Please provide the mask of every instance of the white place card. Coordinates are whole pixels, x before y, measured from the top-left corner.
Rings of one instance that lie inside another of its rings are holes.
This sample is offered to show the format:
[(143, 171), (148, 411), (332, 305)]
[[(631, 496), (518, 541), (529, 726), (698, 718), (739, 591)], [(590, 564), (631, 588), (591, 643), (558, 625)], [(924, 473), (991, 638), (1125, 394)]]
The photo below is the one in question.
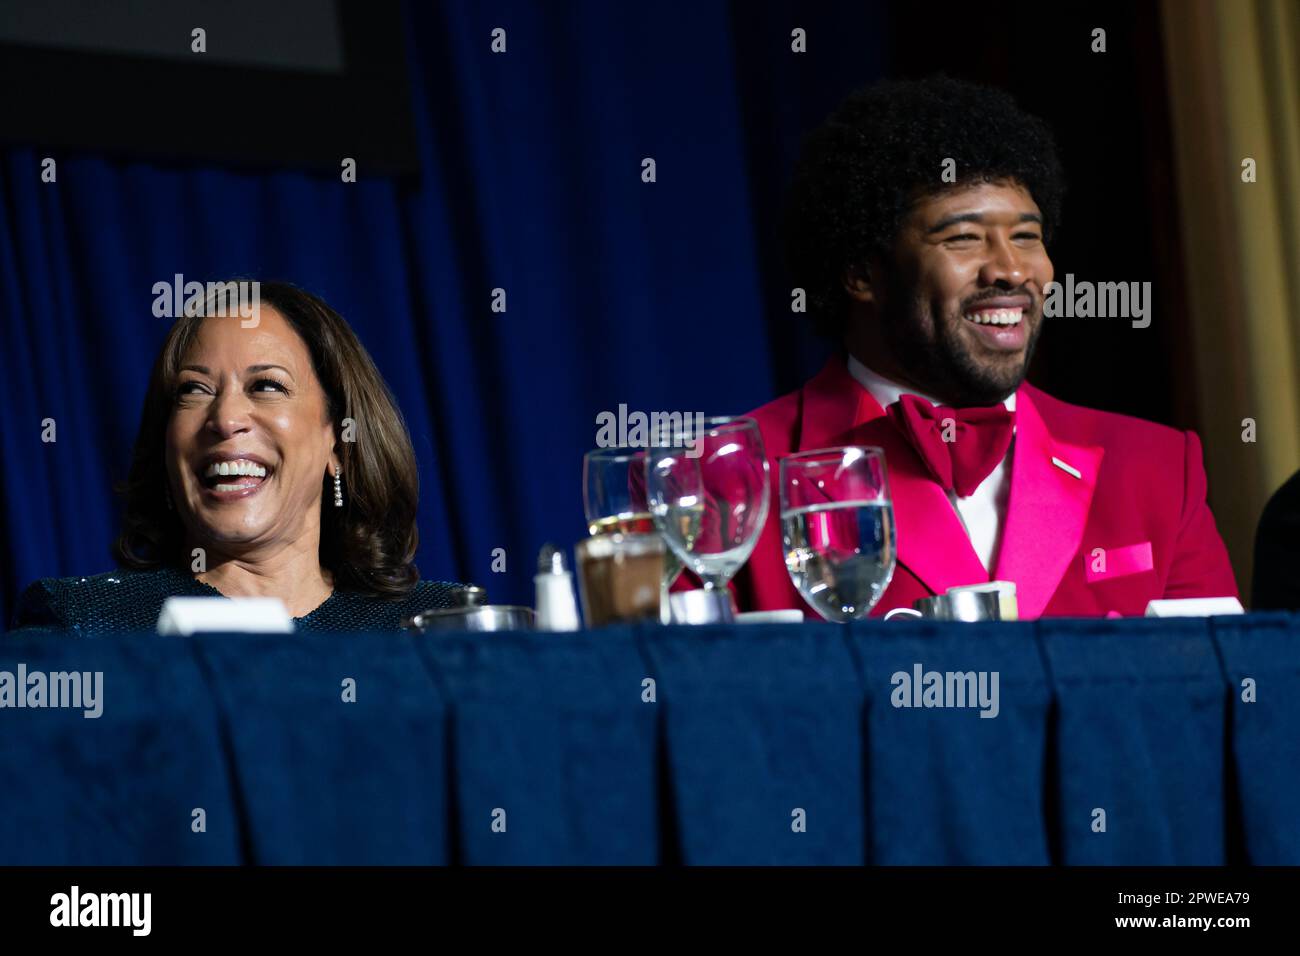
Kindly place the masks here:
[(293, 633), (294, 628), (292, 619), (281, 599), (270, 597), (170, 597), (164, 604), (157, 623), (158, 634), (168, 635), (187, 635), (203, 632)]
[(1145, 617), (1199, 617), (1219, 615), (1241, 614), (1245, 611), (1239, 600), (1233, 597), (1218, 597), (1214, 598), (1159, 599), (1150, 600), (1145, 613)]

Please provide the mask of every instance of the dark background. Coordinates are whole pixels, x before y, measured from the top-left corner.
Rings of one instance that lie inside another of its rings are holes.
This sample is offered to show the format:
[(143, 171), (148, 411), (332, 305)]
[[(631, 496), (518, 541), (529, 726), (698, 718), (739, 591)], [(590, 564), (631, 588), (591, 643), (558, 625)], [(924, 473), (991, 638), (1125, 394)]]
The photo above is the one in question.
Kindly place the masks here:
[[(342, 74), (202, 61), (183, 34), (171, 59), (0, 45), (0, 393), (5, 409), (0, 444), (0, 621), (32, 578), (107, 571), (119, 511), (110, 486), (125, 475), (146, 379), (168, 321), (151, 316), (155, 281), (286, 278), (320, 294), (350, 321), (398, 396), (420, 461), (422, 576), (484, 583), (494, 600), (531, 603), (534, 554), (546, 539), (569, 545), (584, 534), (579, 459), (594, 443), (596, 413), (617, 408), (740, 413), (800, 384), (829, 352), (793, 313), (776, 230), (780, 204), (801, 140), (852, 88), (882, 77), (944, 72), (1005, 87), (1056, 131), (1071, 189), (1052, 254), (1058, 277), (1153, 282), (1156, 321), (1139, 331), (1123, 320), (1054, 319), (1043, 337), (1030, 379), (1063, 399), (1196, 428), (1158, 10), (1154, 4), (676, 3), (445, 3), (339, 5), (347, 61)], [(253, 21), (209, 34), (209, 49), (238, 46)], [(359, 183), (340, 183), (341, 157), (359, 158)], [(40, 160), (58, 159), (58, 183), (40, 183)], [(490, 32), (507, 29), (507, 54), (490, 53)], [(792, 28), (807, 30), (808, 53), (790, 52)], [(656, 158), (658, 182), (641, 183), (641, 159)], [(42, 419), (57, 420), (58, 442), (40, 442)], [(507, 313), (490, 311), (492, 288), (507, 290)], [(1094, 27), (1107, 30), (1107, 53), (1090, 52)], [(507, 572), (491, 572), (493, 549), (506, 548)]]

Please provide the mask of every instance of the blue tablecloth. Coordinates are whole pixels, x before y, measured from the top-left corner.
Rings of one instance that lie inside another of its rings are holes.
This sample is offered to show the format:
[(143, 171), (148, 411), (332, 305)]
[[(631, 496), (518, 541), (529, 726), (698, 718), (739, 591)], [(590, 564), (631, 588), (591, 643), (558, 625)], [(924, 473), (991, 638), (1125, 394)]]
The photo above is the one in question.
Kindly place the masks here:
[[(1048, 621), (987, 626), (919, 623), (684, 628), (626, 627), (591, 633), (431, 637), (384, 635), (73, 638), (48, 634), (0, 638), (0, 673), (103, 672), (102, 717), (87, 719), (79, 709), (0, 707), (0, 864), (656, 864), (1300, 864), (1300, 617), (1259, 615), (1208, 620)], [(942, 695), (930, 701), (978, 706), (895, 706), (926, 701), (920, 690), (903, 686), (917, 671), (997, 676), (996, 710)]]

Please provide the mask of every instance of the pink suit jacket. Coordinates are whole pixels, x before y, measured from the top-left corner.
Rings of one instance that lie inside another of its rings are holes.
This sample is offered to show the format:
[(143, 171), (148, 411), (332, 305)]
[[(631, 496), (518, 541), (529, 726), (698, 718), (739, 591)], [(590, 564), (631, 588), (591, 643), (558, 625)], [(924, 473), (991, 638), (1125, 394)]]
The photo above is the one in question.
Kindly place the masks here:
[[(833, 357), (813, 380), (749, 414), (758, 421), (771, 468), (772, 504), (753, 555), (734, 580), (740, 610), (796, 608), (812, 613), (792, 583), (785, 568), (779, 514), (779, 459), (794, 452), (849, 444), (874, 445), (884, 448), (897, 531), (897, 568), (872, 617), (956, 586), (999, 580), (1016, 582), (1020, 617), (1142, 615), (1151, 598), (1238, 596), (1226, 550), (1206, 501), (1207, 484), (1197, 435), (1125, 416), (1066, 404), (1025, 383), (1018, 391), (1009, 494), (994, 575), (990, 575), (975, 552), (953, 505), (871, 394), (851, 376), (842, 357)], [(1054, 463), (1054, 458), (1077, 471), (1079, 478)]]

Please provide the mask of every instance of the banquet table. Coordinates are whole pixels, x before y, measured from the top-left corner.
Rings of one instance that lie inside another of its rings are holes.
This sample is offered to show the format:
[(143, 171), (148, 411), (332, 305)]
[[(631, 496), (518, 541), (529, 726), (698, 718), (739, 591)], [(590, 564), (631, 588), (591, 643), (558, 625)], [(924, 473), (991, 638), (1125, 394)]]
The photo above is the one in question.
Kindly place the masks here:
[[(75, 707), (0, 706), (0, 865), (201, 864), (994, 864), (1135, 865), (1300, 864), (1300, 617), (1268, 614), (1199, 619), (1055, 620), (970, 624), (917, 621), (663, 627), (644, 624), (577, 633), (116, 636), (11, 633), (0, 639), (0, 672), (102, 674), (98, 717)], [(996, 707), (959, 692), (979, 686), (995, 694)]]

